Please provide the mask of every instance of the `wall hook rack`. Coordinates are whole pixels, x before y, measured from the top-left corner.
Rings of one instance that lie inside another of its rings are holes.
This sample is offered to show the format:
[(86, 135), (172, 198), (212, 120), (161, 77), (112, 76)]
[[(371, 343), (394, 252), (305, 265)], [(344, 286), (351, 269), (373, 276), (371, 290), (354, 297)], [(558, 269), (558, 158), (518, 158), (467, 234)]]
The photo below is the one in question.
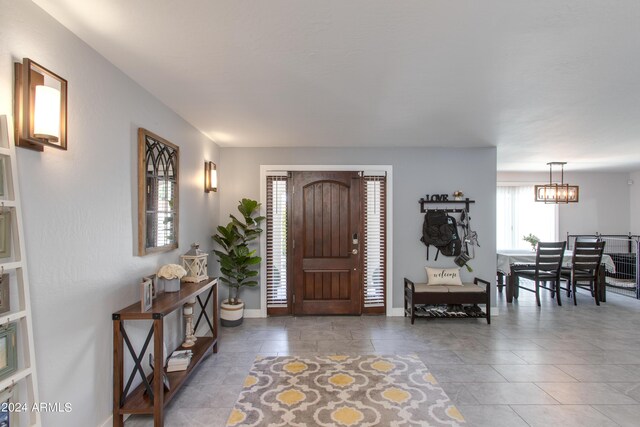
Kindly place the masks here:
[(427, 194), (426, 198), (422, 198), (418, 201), (420, 205), (420, 212), (425, 213), (427, 209), (425, 206), (428, 205), (439, 205), (462, 204), (466, 206), (463, 208), (454, 208), (438, 209), (444, 211), (448, 213), (461, 213), (464, 211), (469, 212), (470, 208), (470, 204), (475, 203), (475, 200), (470, 200), (468, 197), (463, 200), (430, 200)]

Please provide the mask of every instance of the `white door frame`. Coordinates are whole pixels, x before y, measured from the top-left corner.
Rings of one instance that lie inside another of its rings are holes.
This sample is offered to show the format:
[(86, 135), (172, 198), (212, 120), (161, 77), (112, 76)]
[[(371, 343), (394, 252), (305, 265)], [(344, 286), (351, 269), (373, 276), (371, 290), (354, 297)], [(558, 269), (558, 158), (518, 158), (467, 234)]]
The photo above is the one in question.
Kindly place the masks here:
[[(393, 316), (393, 291), (392, 287), (393, 279), (393, 253), (392, 249), (393, 245), (393, 206), (392, 202), (393, 188), (392, 165), (260, 165), (260, 193), (261, 215), (266, 215), (266, 178), (269, 172), (298, 171), (375, 171), (386, 172), (386, 206), (387, 210), (386, 215), (386, 276), (385, 290), (386, 296), (386, 316)], [(266, 262), (262, 262), (260, 268), (260, 317), (267, 317), (266, 266)], [(260, 251), (260, 256), (266, 255), (266, 236), (259, 239)]]

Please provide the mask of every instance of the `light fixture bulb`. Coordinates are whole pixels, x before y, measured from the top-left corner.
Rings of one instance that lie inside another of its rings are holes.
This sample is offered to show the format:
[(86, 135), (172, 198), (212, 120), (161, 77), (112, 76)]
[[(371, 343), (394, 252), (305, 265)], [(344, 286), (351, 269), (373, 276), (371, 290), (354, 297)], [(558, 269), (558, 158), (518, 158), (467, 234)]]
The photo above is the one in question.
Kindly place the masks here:
[(33, 118), (34, 130), (34, 137), (46, 139), (50, 141), (58, 141), (60, 134), (60, 91), (51, 87), (38, 84), (35, 88), (35, 96), (34, 119)]
[(218, 181), (217, 170), (214, 164), (214, 166), (211, 171), (211, 187), (213, 191), (217, 191), (218, 185)]

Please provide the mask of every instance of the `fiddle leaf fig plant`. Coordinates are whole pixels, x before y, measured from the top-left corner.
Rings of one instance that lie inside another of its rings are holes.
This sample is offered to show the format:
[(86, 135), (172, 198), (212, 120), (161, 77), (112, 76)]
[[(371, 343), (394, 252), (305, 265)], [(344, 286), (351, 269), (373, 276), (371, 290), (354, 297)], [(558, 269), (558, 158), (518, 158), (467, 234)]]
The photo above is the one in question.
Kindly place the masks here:
[(230, 214), (231, 221), (225, 226), (218, 226), (216, 234), (211, 237), (221, 248), (214, 251), (218, 258), (222, 275), (221, 281), (229, 287), (229, 294), (228, 303), (232, 305), (240, 304), (239, 297), (240, 290), (242, 286), (253, 287), (258, 286), (259, 282), (255, 279), (258, 275), (257, 267), (263, 259), (256, 255), (256, 251), (249, 248), (250, 242), (258, 238), (262, 231), (260, 224), (265, 218), (258, 215), (261, 204), (256, 201), (244, 198), (239, 202), (238, 210), (242, 216), (241, 220)]

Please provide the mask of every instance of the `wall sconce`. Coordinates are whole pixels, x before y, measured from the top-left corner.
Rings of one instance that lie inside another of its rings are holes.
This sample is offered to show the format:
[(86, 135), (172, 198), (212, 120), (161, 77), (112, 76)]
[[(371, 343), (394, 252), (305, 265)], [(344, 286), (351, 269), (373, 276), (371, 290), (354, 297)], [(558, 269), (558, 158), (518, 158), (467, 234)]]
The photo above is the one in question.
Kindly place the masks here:
[(209, 161), (205, 161), (204, 166), (204, 190), (206, 193), (213, 192), (217, 192), (218, 186), (217, 173), (216, 164)]
[(15, 63), (15, 90), (14, 94), (15, 132), (15, 145), (21, 147), (43, 152), (44, 145), (67, 151), (67, 81), (56, 74), (25, 57), (22, 63)]

